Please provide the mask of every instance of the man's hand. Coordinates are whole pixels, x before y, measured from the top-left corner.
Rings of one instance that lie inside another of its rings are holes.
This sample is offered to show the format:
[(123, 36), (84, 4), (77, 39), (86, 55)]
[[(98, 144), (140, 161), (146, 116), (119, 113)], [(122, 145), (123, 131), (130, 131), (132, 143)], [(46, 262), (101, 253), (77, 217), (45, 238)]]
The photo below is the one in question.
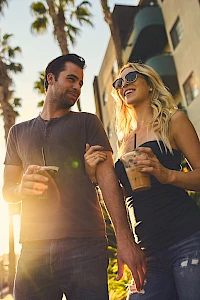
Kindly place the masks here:
[(141, 249), (133, 240), (129, 241), (128, 239), (122, 239), (117, 241), (118, 247), (117, 255), (118, 267), (118, 273), (117, 280), (119, 280), (122, 278), (124, 271), (124, 264), (126, 264), (129, 268), (132, 274), (132, 276), (135, 282), (137, 290), (140, 291), (143, 287), (145, 278), (146, 270), (146, 261), (144, 253)]
[(40, 166), (36, 165), (30, 165), (22, 177), (21, 182), (19, 186), (19, 194), (23, 196), (28, 195), (33, 195), (31, 196), (37, 195), (41, 195), (48, 187), (47, 183), (49, 179), (46, 177), (37, 173), (40, 169)]

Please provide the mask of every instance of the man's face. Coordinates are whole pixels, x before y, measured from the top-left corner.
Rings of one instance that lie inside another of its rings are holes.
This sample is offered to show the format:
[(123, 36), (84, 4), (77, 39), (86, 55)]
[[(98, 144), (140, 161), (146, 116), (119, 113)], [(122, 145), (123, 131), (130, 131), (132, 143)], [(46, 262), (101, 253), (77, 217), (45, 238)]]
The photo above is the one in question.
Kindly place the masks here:
[(71, 62), (66, 62), (65, 65), (65, 70), (61, 72), (60, 73), (57, 80), (56, 81), (54, 77), (54, 83), (52, 87), (53, 94), (53, 98), (52, 100), (57, 107), (57, 108), (62, 109), (68, 109), (75, 104), (79, 97), (81, 92), (81, 90), (83, 83), (83, 70), (78, 66)]

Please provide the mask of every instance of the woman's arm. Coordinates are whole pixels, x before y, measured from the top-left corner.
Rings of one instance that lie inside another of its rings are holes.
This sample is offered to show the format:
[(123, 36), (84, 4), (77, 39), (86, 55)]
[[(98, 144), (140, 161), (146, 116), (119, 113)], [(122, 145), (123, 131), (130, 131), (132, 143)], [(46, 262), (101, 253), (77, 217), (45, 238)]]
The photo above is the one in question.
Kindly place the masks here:
[(164, 184), (170, 184), (182, 188), (195, 191), (200, 191), (200, 143), (196, 132), (192, 124), (186, 115), (181, 111), (177, 111), (172, 117), (171, 122), (171, 126), (170, 139), (173, 149), (174, 147), (182, 153), (187, 160), (191, 168), (191, 172), (182, 172), (168, 169), (161, 165), (159, 161), (150, 148), (140, 147), (138, 151), (144, 152), (148, 155), (145, 160), (137, 159), (137, 164), (145, 165), (141, 171), (150, 173), (157, 178), (157, 180)]
[(177, 111), (177, 113), (173, 115), (171, 122), (171, 135), (175, 143), (178, 150), (181, 151), (191, 167), (191, 172), (182, 172), (172, 171), (170, 178), (170, 184), (189, 190), (200, 191), (200, 142), (194, 127), (191, 122), (185, 114), (181, 111)]

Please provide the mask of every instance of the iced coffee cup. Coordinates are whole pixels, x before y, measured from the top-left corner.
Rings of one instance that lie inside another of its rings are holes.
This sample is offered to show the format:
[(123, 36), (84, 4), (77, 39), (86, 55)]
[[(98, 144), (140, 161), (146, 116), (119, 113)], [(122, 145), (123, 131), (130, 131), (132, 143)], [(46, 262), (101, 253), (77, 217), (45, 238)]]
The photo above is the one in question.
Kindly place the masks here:
[(134, 164), (134, 157), (139, 156), (144, 156), (145, 154), (141, 152), (135, 151), (134, 150), (132, 151), (127, 153), (121, 156), (120, 160), (121, 160), (123, 164), (132, 189), (134, 191), (142, 191), (147, 189), (151, 187), (150, 175), (147, 173), (141, 172), (139, 169), (145, 166), (141, 165), (138, 165)]
[(48, 177), (49, 180), (48, 181), (46, 184), (48, 185), (48, 189), (44, 191), (40, 198), (44, 199), (48, 199), (54, 195), (57, 190), (56, 180), (59, 167), (55, 166), (41, 166), (40, 170), (36, 171), (36, 173), (44, 176)]

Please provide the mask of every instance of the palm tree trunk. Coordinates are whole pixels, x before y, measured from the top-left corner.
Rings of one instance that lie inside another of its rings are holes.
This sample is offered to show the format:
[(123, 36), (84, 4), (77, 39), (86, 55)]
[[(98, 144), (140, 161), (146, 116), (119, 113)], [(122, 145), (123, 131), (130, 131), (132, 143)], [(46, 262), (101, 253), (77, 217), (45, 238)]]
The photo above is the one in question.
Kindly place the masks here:
[(123, 64), (122, 49), (121, 39), (120, 38), (118, 25), (114, 23), (113, 17), (107, 2), (109, 2), (106, 0), (100, 0), (104, 16), (104, 19), (109, 26), (112, 38), (113, 38), (114, 46), (115, 46), (116, 56), (119, 70), (121, 68)]
[(65, 28), (64, 30), (65, 24), (65, 18), (64, 13), (61, 7), (60, 8), (57, 13), (55, 10), (54, 4), (52, 0), (46, 0), (47, 4), (49, 8), (49, 15), (51, 16), (54, 27), (55, 34), (54, 34), (57, 39), (59, 46), (62, 52), (62, 54), (68, 54), (69, 52), (68, 44), (67, 42)]
[(0, 86), (0, 106), (1, 108), (4, 121), (5, 139), (7, 141), (8, 134), (10, 129), (15, 123), (16, 118), (17, 114), (14, 110), (10, 103), (8, 103), (5, 99), (5, 95), (9, 93), (7, 90), (6, 92), (3, 86)]

